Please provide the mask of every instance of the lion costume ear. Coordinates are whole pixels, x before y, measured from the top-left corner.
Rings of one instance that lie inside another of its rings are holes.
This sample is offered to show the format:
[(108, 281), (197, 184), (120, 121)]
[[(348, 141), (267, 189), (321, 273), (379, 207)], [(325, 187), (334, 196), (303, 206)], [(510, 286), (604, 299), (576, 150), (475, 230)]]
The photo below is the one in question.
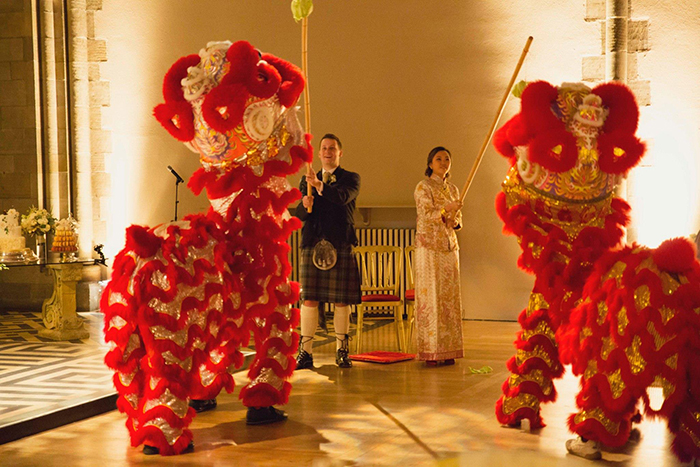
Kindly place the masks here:
[(638, 164), (645, 151), (646, 147), (635, 135), (638, 126), (639, 110), (633, 93), (623, 84), (610, 82), (602, 84), (593, 89), (592, 93), (600, 96), (603, 104), (608, 110), (608, 114), (598, 139), (599, 165), (600, 169), (607, 173), (616, 174), (624, 174)]
[(571, 133), (567, 132), (565, 124), (553, 113), (552, 106), (557, 104), (558, 92), (556, 87), (544, 81), (537, 81), (528, 85), (522, 93), (521, 102), (521, 118), (525, 128), (525, 133), (519, 135), (519, 139), (529, 139), (528, 156), (530, 161), (538, 164), (551, 172), (566, 172), (575, 166), (578, 156), (578, 150), (575, 137)]
[(194, 129), (192, 108), (184, 97), (181, 82), (183, 78), (187, 77), (189, 67), (197, 65), (201, 59), (197, 54), (193, 54), (181, 58), (174, 63), (164, 77), (163, 88), (163, 95), (166, 103), (160, 104), (154, 108), (154, 116), (171, 135), (180, 141), (185, 142), (191, 141), (194, 137)]
[(278, 96), (281, 104), (288, 108), (294, 105), (304, 89), (305, 81), (302, 73), (299, 68), (272, 55), (268, 54), (263, 54), (262, 59), (274, 67), (278, 71), (282, 81), (279, 89)]

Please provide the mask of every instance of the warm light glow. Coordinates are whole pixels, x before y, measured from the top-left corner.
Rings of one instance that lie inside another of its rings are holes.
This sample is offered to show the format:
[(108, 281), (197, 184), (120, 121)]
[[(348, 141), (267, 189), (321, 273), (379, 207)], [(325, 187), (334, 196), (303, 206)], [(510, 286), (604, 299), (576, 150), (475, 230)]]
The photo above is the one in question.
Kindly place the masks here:
[(698, 182), (700, 145), (697, 139), (695, 128), (697, 124), (693, 119), (677, 110), (673, 113), (652, 107), (643, 110), (643, 115), (638, 133), (647, 143), (648, 149), (641, 166), (633, 169), (628, 186), (628, 196), (632, 209), (632, 226), (638, 243), (651, 247), (655, 247), (668, 238), (683, 236), (687, 237), (693, 233), (698, 222), (698, 202), (699, 186)]

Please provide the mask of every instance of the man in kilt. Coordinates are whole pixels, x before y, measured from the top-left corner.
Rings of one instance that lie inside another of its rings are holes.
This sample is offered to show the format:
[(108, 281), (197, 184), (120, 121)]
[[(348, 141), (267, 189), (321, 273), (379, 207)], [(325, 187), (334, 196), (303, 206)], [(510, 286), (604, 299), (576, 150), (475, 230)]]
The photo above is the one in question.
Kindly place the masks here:
[[(343, 369), (353, 366), (348, 356), (348, 340), (350, 305), (360, 303), (361, 299), (359, 270), (351, 248), (358, 243), (354, 226), (354, 213), (360, 186), (360, 174), (345, 170), (339, 166), (342, 155), (342, 145), (338, 137), (332, 134), (325, 134), (321, 140), (319, 155), (323, 169), (316, 174), (309, 165), (306, 176), (301, 180), (300, 189), (304, 195), (301, 203), (297, 206), (295, 215), (304, 222), (302, 233), (300, 269), (301, 295), (301, 336), (296, 364), (297, 369), (313, 368), (312, 342), (318, 323), (318, 302), (335, 303), (334, 322), (337, 349), (336, 364)], [(312, 188), (312, 197), (307, 194), (307, 182)]]

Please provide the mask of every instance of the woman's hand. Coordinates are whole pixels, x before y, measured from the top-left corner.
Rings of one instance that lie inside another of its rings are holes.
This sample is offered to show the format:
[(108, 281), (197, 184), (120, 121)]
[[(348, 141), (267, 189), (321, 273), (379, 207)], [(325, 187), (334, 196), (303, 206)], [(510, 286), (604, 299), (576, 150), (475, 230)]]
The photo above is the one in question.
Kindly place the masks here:
[(445, 211), (449, 214), (449, 217), (454, 217), (455, 214), (463, 207), (463, 203), (457, 200), (458, 201), (453, 201), (444, 206)]

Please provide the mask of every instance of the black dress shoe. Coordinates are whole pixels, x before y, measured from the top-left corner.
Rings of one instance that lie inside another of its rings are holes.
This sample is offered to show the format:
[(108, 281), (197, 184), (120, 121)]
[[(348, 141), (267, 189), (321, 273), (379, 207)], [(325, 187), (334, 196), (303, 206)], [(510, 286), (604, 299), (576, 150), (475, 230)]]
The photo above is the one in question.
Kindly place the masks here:
[(283, 411), (272, 406), (259, 408), (249, 407), (247, 411), (246, 423), (249, 425), (259, 425), (273, 423), (286, 420), (288, 415)]
[(190, 399), (189, 406), (193, 408), (198, 413), (204, 412), (206, 411), (215, 409), (217, 407), (217, 403), (216, 399), (200, 400)]
[(143, 448), (143, 454), (148, 455), (155, 455), (159, 454), (159, 449), (153, 446), (148, 445), (144, 445)]
[[(159, 449), (156, 447), (148, 445), (144, 445), (143, 450), (143, 454), (146, 455), (155, 455), (159, 454)], [(195, 451), (194, 450), (194, 446), (193, 441), (189, 441), (191, 442), (187, 445), (187, 447), (180, 453), (183, 454)]]
[(300, 349), (298, 355), (296, 359), (296, 370), (313, 368), (313, 355), (309, 353), (302, 349)]
[(352, 367), (352, 362), (349, 358), (348, 353), (349, 353), (347, 348), (342, 348), (337, 350), (336, 359), (336, 365), (341, 368), (348, 368)]

